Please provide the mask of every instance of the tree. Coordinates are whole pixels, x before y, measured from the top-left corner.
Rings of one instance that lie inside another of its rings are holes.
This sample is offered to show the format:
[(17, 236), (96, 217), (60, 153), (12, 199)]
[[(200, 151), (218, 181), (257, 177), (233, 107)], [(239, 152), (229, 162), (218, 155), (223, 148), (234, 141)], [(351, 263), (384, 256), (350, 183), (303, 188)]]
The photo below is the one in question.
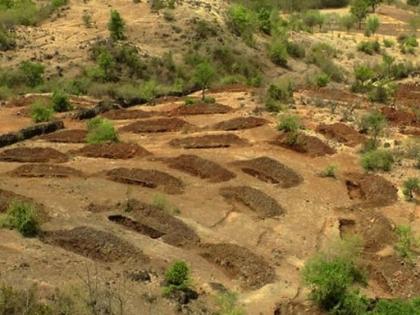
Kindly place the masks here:
[(341, 17), (339, 23), (340, 21), (340, 25), (345, 28), (348, 33), (350, 30), (354, 25), (356, 21), (355, 16), (351, 14), (346, 14)]
[(124, 32), (125, 30), (125, 23), (118, 11), (114, 10), (111, 10), (110, 21), (109, 19), (108, 25), (108, 29), (110, 32), (111, 38), (115, 40), (121, 40), (125, 38)]
[(367, 0), (368, 4), (372, 9), (373, 12), (375, 12), (378, 5), (384, 1), (382, 0)]
[(352, 15), (353, 15), (358, 23), (359, 30), (360, 28), (361, 30), (362, 23), (363, 21), (366, 17), (368, 13), (369, 3), (365, 0), (356, 0), (352, 3), (350, 11)]
[(377, 143), (377, 139), (378, 137), (386, 126), (387, 125), (387, 121), (385, 117), (379, 112), (375, 112), (368, 114), (362, 118), (361, 125), (362, 125), (362, 129), (368, 132), (372, 135), (374, 143), (376, 144)]
[(416, 191), (420, 191), (420, 179), (418, 178), (410, 178), (404, 182), (403, 185), (403, 193), (407, 200), (410, 201), (414, 199), (414, 194)]
[(195, 70), (194, 76), (194, 80), (197, 85), (199, 85), (202, 90), (202, 100), (206, 99), (205, 98), (205, 90), (208, 89), (211, 83), (215, 77), (216, 73), (212, 65), (207, 62), (203, 62), (199, 64), (198, 64)]
[(380, 25), (380, 23), (378, 18), (376, 15), (372, 15), (368, 17), (367, 22), (366, 30), (365, 35), (369, 36), (376, 33)]

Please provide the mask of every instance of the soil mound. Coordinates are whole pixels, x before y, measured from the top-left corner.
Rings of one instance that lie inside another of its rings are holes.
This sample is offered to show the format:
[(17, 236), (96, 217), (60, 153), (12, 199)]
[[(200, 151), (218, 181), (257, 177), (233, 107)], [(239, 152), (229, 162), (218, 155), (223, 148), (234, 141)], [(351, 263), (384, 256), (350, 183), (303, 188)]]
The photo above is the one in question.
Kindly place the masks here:
[(68, 156), (54, 149), (50, 148), (46, 148), (36, 147), (32, 148), (24, 147), (20, 147), (16, 148), (10, 149), (0, 152), (0, 161), (11, 162), (34, 163), (43, 163), (47, 162), (58, 163), (63, 163), (68, 161)]
[(193, 155), (180, 155), (179, 157), (173, 158), (168, 158), (163, 160), (170, 168), (176, 169), (197, 177), (208, 180), (211, 182), (221, 182), (228, 181), (236, 177), (236, 175), (218, 164), (212, 161), (204, 159), (200, 157)]
[(1, 189), (0, 190), (0, 213), (6, 212), (11, 202), (15, 201), (19, 201), (26, 202), (33, 204), (39, 209), (43, 209), (42, 205), (34, 203), (33, 199), (30, 198), (13, 192)]
[(79, 150), (73, 151), (71, 152), (75, 154), (87, 157), (97, 158), (118, 159), (130, 159), (136, 157), (142, 157), (152, 154), (142, 147), (136, 144), (130, 143), (106, 143), (104, 144), (95, 144), (87, 145)]
[(130, 229), (141, 234), (146, 235), (153, 239), (155, 239), (159, 238), (165, 234), (161, 232), (148, 226), (136, 221), (131, 219), (131, 218), (121, 215), (112, 215), (107, 218), (111, 221), (117, 223)]
[(188, 128), (192, 126), (192, 125), (181, 119), (175, 118), (159, 118), (157, 119), (152, 119), (146, 120), (138, 121), (123, 127), (119, 130), (123, 132), (142, 133), (149, 133), (170, 132), (179, 131)]
[(262, 118), (254, 117), (238, 117), (232, 119), (215, 124), (212, 128), (217, 130), (232, 131), (238, 130), (249, 129), (259, 127), (264, 125), (268, 123), (268, 121)]
[(414, 108), (418, 105), (418, 101), (420, 97), (420, 86), (417, 82), (417, 84), (410, 83), (412, 84), (401, 84), (398, 89), (395, 97), (397, 106), (398, 105), (408, 106)]
[(290, 142), (287, 134), (282, 134), (278, 136), (272, 141), (269, 143), (275, 145), (290, 149), (297, 152), (307, 154), (313, 157), (329, 155), (335, 154), (336, 150), (332, 148), (327, 144), (320, 140), (319, 138), (300, 133), (296, 139), (293, 143)]
[(62, 143), (85, 143), (86, 135), (87, 137), (87, 131), (85, 130), (79, 129), (76, 129), (72, 130), (64, 130), (42, 136), (41, 139), (51, 142)]
[(254, 159), (235, 162), (234, 161), (234, 165), (240, 167), (243, 172), (256, 178), (260, 180), (268, 183), (277, 184), (283, 188), (290, 188), (298, 185), (304, 180), (301, 176), (293, 170), (281, 163), (275, 160), (268, 157), (261, 157)]
[(169, 116), (198, 115), (217, 114), (224, 114), (229, 112), (232, 111), (232, 108), (228, 106), (215, 103), (214, 104), (200, 103), (194, 103), (196, 104), (188, 105), (183, 105), (178, 107), (169, 113)]
[(275, 280), (275, 273), (274, 268), (267, 263), (263, 258), (255, 254), (246, 248), (231, 244), (205, 244), (203, 253), (201, 255), (207, 260), (221, 267), (228, 276), (239, 279), (243, 287), (249, 289), (258, 289)]
[(132, 245), (125, 241), (120, 239), (113, 234), (87, 227), (79, 227), (69, 230), (65, 230), (46, 232), (41, 236), (41, 240), (48, 244), (60, 247), (64, 249), (89, 258), (95, 260), (106, 262), (124, 261), (130, 259), (148, 261), (148, 258)]
[(129, 184), (138, 185), (149, 188), (155, 189), (160, 188), (165, 192), (169, 194), (179, 194), (183, 193), (184, 187), (183, 182), (179, 179), (166, 173), (160, 171), (154, 170), (148, 170), (135, 168), (131, 169), (127, 168), (118, 168), (110, 170), (106, 174), (107, 178), (114, 181), (121, 183)]
[(265, 218), (274, 217), (280, 215), (285, 212), (283, 208), (279, 205), (277, 201), (263, 192), (259, 190), (246, 186), (239, 186), (237, 187), (227, 187), (221, 188), (220, 193), (223, 197), (230, 201), (235, 201), (239, 202), (248, 207), (252, 210), (261, 218)]
[(413, 112), (412, 113), (403, 111), (388, 107), (384, 107), (381, 111), (383, 114), (387, 119), (389, 121), (393, 124), (399, 126), (419, 126), (420, 128), (420, 118), (418, 118), (416, 114)]
[(14, 170), (9, 173), (10, 175), (18, 177), (52, 177), (65, 178), (74, 176), (77, 177), (84, 177), (82, 172), (70, 167), (63, 166), (51, 164), (26, 164), (18, 167)]
[(324, 135), (329, 138), (334, 139), (339, 142), (352, 147), (362, 143), (365, 141), (365, 137), (357, 131), (351, 127), (345, 124), (341, 123), (335, 123), (330, 125), (324, 124), (320, 124), (317, 129), (317, 133), (318, 132)]
[(347, 181), (345, 181), (350, 199), (355, 200), (360, 203), (359, 206), (368, 207), (381, 207), (393, 204), (398, 200), (398, 190), (387, 180), (380, 176), (376, 175), (366, 174), (349, 173), (345, 175)]
[(124, 120), (139, 119), (150, 118), (150, 117), (159, 115), (159, 113), (151, 111), (135, 110), (117, 109), (119, 110), (112, 110), (102, 114), (100, 115), (106, 118), (112, 120)]
[(170, 146), (179, 147), (186, 149), (194, 149), (217, 148), (227, 148), (233, 146), (242, 146), (247, 144), (247, 142), (236, 135), (232, 134), (221, 134), (217, 135), (211, 135), (197, 136), (187, 137), (180, 139), (174, 139), (169, 142)]

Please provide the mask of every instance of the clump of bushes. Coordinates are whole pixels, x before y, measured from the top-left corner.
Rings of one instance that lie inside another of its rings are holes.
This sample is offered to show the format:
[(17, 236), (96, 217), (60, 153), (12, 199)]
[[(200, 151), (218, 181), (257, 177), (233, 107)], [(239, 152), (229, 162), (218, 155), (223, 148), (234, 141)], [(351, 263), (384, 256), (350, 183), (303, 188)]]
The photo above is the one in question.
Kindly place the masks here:
[(282, 40), (278, 40), (278, 39), (272, 42), (269, 48), (269, 54), (271, 61), (277, 65), (284, 67), (288, 66), (287, 65), (288, 54), (286, 41)]
[(376, 53), (380, 53), (380, 47), (381, 49), (380, 43), (376, 40), (374, 41), (363, 41), (358, 44), (357, 49), (357, 50), (365, 53), (369, 55), (372, 55)]
[(37, 215), (37, 211), (36, 207), (32, 204), (28, 202), (18, 201), (12, 201), (8, 207), (4, 218), (2, 218), (2, 226), (13, 229), (15, 229), (25, 237), (34, 237), (38, 234), (40, 230), (39, 225), (39, 221)]
[(306, 59), (308, 63), (314, 64), (334, 81), (337, 82), (342, 82), (344, 79), (344, 73), (343, 69), (333, 62), (333, 58), (336, 57), (337, 52), (334, 48), (327, 44), (323, 43), (319, 43), (312, 46), (306, 56)]
[(55, 112), (64, 112), (68, 111), (72, 109), (72, 107), (68, 99), (68, 95), (62, 91), (60, 90), (55, 90), (52, 96), (52, 100), (53, 108)]
[(273, 84), (271, 84), (267, 90), (266, 101), (265, 105), (267, 110), (272, 112), (276, 112), (280, 110), (283, 105), (286, 104), (293, 103), (293, 97), (294, 87), (292, 81), (285, 79), (287, 80), (281, 80)]
[(415, 35), (402, 35), (398, 37), (398, 40), (400, 47), (401, 52), (405, 54), (407, 53), (414, 54), (416, 49), (419, 45), (419, 44)]
[(405, 197), (408, 201), (412, 201), (414, 198), (414, 194), (416, 191), (420, 191), (420, 179), (418, 178), (410, 178), (403, 182), (403, 193)]
[(91, 144), (99, 144), (109, 142), (118, 142), (119, 140), (118, 134), (110, 121), (100, 117), (97, 117), (90, 120), (87, 125), (88, 129), (88, 133), (87, 136), (86, 141)]
[(54, 110), (49, 106), (40, 101), (35, 101), (31, 106), (30, 114), (32, 119), (35, 123), (46, 122), (50, 121), (53, 118), (54, 114)]
[(408, 262), (413, 263), (415, 259), (415, 250), (420, 244), (420, 240), (416, 239), (412, 230), (410, 226), (401, 225), (397, 227), (396, 231), (397, 237), (398, 235), (398, 240), (395, 246), (395, 249), (399, 256)]
[(111, 38), (114, 40), (121, 40), (125, 38), (125, 33), (124, 35), (125, 29), (125, 23), (121, 16), (119, 12), (115, 10), (112, 10), (110, 14), (110, 19), (108, 23), (108, 29), (110, 33)]
[(277, 127), (278, 130), (281, 131), (285, 132), (287, 135), (287, 143), (291, 145), (297, 143), (300, 129), (302, 128), (302, 125), (298, 116), (292, 115), (283, 115), (279, 120)]
[(233, 4), (229, 9), (227, 13), (228, 17), (228, 24), (232, 32), (237, 35), (243, 37), (248, 44), (251, 44), (253, 40), (253, 33), (255, 32), (257, 25), (257, 20), (255, 15), (253, 11), (242, 5), (238, 4)]
[(363, 168), (367, 171), (376, 171), (380, 170), (385, 171), (390, 171), (395, 161), (393, 156), (391, 152), (386, 150), (378, 149), (376, 150), (372, 150), (364, 153), (361, 158), (361, 164)]
[(321, 172), (321, 176), (324, 177), (336, 178), (337, 168), (337, 166), (335, 165), (329, 165)]

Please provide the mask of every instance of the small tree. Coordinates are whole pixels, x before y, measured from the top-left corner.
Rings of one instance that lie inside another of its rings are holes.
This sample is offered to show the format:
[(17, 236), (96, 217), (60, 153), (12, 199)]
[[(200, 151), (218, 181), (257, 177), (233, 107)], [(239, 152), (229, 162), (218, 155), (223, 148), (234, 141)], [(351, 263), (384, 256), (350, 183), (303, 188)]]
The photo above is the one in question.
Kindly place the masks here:
[(396, 233), (398, 237), (398, 241), (395, 246), (396, 251), (400, 257), (410, 263), (413, 263), (415, 258), (415, 254), (414, 250), (420, 245), (420, 240), (416, 239), (412, 230), (410, 226), (401, 225), (396, 228)]
[(372, 9), (373, 12), (375, 12), (378, 5), (384, 1), (382, 0), (366, 0), (368, 4)]
[(54, 110), (49, 106), (41, 102), (37, 101), (38, 102), (34, 102), (31, 106), (30, 112), (32, 120), (36, 123), (45, 122), (49, 121), (53, 118), (54, 112)]
[(184, 261), (176, 261), (171, 265), (169, 267), (165, 273), (165, 287), (164, 294), (167, 295), (175, 291), (180, 290), (184, 290), (188, 289), (190, 281), (190, 269)]
[(68, 111), (72, 109), (72, 107), (68, 99), (68, 95), (62, 91), (60, 90), (55, 90), (52, 96), (53, 107), (54, 111), (59, 112), (64, 112)]
[(378, 17), (375, 15), (370, 15), (367, 20), (367, 24), (366, 28), (365, 35), (368, 36), (372, 35), (376, 33), (380, 25), (380, 23)]
[(361, 121), (361, 125), (362, 131), (368, 132), (372, 137), (375, 144), (377, 144), (377, 139), (387, 125), (387, 121), (384, 115), (383, 115), (379, 112), (374, 112), (368, 114), (363, 117)]
[(418, 178), (408, 178), (403, 184), (403, 193), (406, 198), (408, 201), (412, 201), (414, 198), (414, 194), (416, 191), (420, 191), (420, 179)]
[(361, 28), (363, 20), (367, 17), (369, 5), (367, 1), (368, 0), (354, 0), (354, 1), (351, 6), (350, 12), (355, 18), (358, 23), (359, 30)]
[(15, 229), (19, 232), (25, 237), (33, 237), (37, 235), (39, 231), (39, 224), (36, 213), (36, 208), (31, 204), (26, 202), (18, 201), (13, 201), (9, 206), (7, 210), (3, 225), (11, 229)]
[(97, 117), (90, 120), (87, 125), (88, 129), (88, 133), (86, 139), (88, 143), (93, 144), (99, 144), (109, 142), (118, 142), (119, 140), (118, 135), (116, 131), (111, 122), (107, 120), (100, 117)]
[(44, 67), (42, 64), (29, 61), (25, 61), (20, 64), (20, 71), (22, 72), (26, 82), (30, 87), (35, 87), (40, 84), (43, 83)]
[(125, 30), (125, 23), (118, 11), (114, 10), (111, 10), (110, 19), (108, 23), (108, 29), (110, 32), (111, 38), (115, 40), (121, 40), (125, 38), (124, 32)]
[(345, 28), (348, 33), (352, 27), (353, 28), (354, 25), (356, 21), (355, 16), (351, 14), (346, 14), (341, 17), (339, 21), (341, 26)]
[(197, 85), (202, 89), (202, 100), (205, 100), (205, 92), (210, 86), (215, 77), (216, 73), (213, 67), (210, 63), (206, 62), (201, 62), (203, 63), (198, 64), (195, 70), (194, 75), (194, 80)]

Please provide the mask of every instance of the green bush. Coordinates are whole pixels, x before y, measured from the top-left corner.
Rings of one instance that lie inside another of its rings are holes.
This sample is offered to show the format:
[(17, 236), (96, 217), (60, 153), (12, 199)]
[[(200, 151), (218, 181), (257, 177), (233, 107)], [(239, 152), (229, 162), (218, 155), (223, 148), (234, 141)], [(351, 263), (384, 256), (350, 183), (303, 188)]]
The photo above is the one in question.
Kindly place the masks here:
[(369, 151), (363, 154), (361, 160), (361, 164), (364, 169), (368, 171), (376, 171), (380, 170), (385, 171), (390, 171), (392, 167), (394, 162), (394, 158), (391, 152), (384, 150), (379, 150), (375, 150)]
[(27, 202), (17, 201), (13, 201), (8, 207), (6, 213), (3, 224), (4, 226), (13, 229), (15, 229), (19, 232), (25, 237), (32, 237), (36, 236), (39, 232), (39, 222), (37, 216), (37, 210), (34, 205)]
[(408, 201), (412, 201), (414, 198), (414, 194), (416, 191), (420, 191), (420, 179), (418, 178), (410, 178), (403, 182), (403, 193), (406, 198)]
[(287, 53), (291, 56), (295, 58), (299, 58), (300, 59), (305, 57), (306, 55), (306, 51), (304, 46), (300, 44), (293, 42), (287, 41), (286, 45), (287, 47)]
[(327, 74), (323, 73), (318, 73), (320, 74), (316, 74), (314, 78), (314, 83), (315, 81), (316, 86), (320, 87), (324, 87), (327, 86), (330, 81), (330, 77)]
[(337, 56), (337, 51), (329, 45), (324, 43), (319, 43), (312, 46), (306, 56), (307, 62), (316, 65), (335, 82), (342, 82), (345, 78), (343, 73), (343, 69), (341, 67), (334, 63), (333, 58)]
[(237, 306), (237, 299), (238, 301), (237, 295), (231, 292), (227, 291), (228, 292), (223, 292), (218, 295), (217, 298), (217, 303), (219, 308), (217, 314), (220, 315), (245, 315), (246, 313), (241, 307)]
[(249, 9), (244, 6), (237, 4), (233, 4), (229, 9), (227, 13), (228, 17), (228, 24), (232, 32), (237, 35), (243, 37), (248, 41), (252, 41), (253, 33), (255, 32), (257, 25), (257, 20), (255, 15), (253, 11)]
[(410, 263), (415, 263), (416, 254), (415, 250), (420, 244), (420, 240), (416, 239), (412, 230), (410, 226), (401, 225), (397, 227), (396, 231), (397, 237), (398, 235), (398, 240), (395, 246), (395, 249), (399, 256), (405, 260)]
[(358, 44), (357, 49), (359, 51), (361, 51), (369, 55), (372, 55), (376, 53), (380, 53), (380, 49), (381, 47), (379, 41), (375, 40), (376, 41), (363, 41)]
[(36, 123), (45, 122), (49, 121), (53, 118), (54, 114), (54, 110), (49, 106), (43, 103), (44, 102), (39, 102), (34, 102), (31, 106), (31, 108), (30, 112), (32, 120)]
[(302, 127), (299, 117), (294, 115), (285, 115), (280, 118), (278, 123), (277, 128), (279, 131), (283, 131), (289, 133), (294, 133), (300, 130)]
[(271, 84), (267, 90), (266, 103), (267, 110), (272, 111), (278, 111), (279, 105), (293, 103), (293, 94), (294, 90), (293, 83), (289, 80), (282, 80), (275, 83), (276, 84)]
[(406, 301), (397, 299), (393, 300), (384, 300), (386, 299), (379, 300), (374, 309), (371, 313), (371, 315), (409, 315), (420, 314), (420, 298), (416, 298), (411, 300)]
[(27, 85), (31, 87), (35, 87), (43, 83), (44, 67), (42, 64), (28, 61), (24, 61), (26, 62), (21, 63), (19, 68), (22, 73)]
[(379, 81), (374, 84), (373, 84), (369, 93), (368, 97), (371, 102), (383, 103), (384, 104), (388, 103), (392, 99), (395, 94), (396, 90), (396, 86), (394, 82), (384, 81)]
[(415, 51), (416, 49), (419, 45), (417, 39), (415, 35), (401, 35), (398, 37), (398, 41), (400, 45), (400, 48), (401, 52), (405, 54), (406, 53), (415, 54)]
[(53, 108), (55, 112), (64, 112), (68, 111), (72, 109), (72, 107), (68, 99), (68, 95), (62, 91), (60, 90), (55, 90), (52, 96), (52, 100)]
[(109, 142), (118, 142), (119, 140), (118, 135), (111, 122), (107, 120), (100, 117), (97, 117), (90, 120), (87, 125), (88, 129), (88, 133), (87, 136), (86, 141), (91, 144), (97, 144)]
[(216, 72), (214, 68), (211, 64), (207, 62), (203, 62), (203, 63), (198, 64), (195, 70), (194, 75), (194, 81), (202, 90), (202, 100), (205, 100), (206, 97), (205, 92), (210, 86), (210, 85), (215, 78), (216, 74)]
[(14, 37), (10, 31), (3, 29), (0, 25), (0, 51), (5, 51), (13, 49), (16, 47), (16, 42)]
[(272, 62), (278, 65), (283, 67), (287, 66), (288, 59), (287, 44), (282, 40), (274, 40), (271, 44), (269, 48), (269, 56)]
[(395, 46), (395, 42), (393, 40), (384, 38), (383, 40), (383, 44), (386, 48), (390, 48)]
[(327, 177), (336, 178), (337, 168), (337, 166), (333, 165), (329, 165), (322, 171), (321, 176), (323, 177)]
[(112, 39), (117, 40), (121, 40), (125, 38), (124, 31), (125, 33), (125, 23), (118, 11), (114, 10), (111, 10), (110, 17), (110, 19), (108, 23), (108, 29), (110, 33)]
[(166, 270), (165, 274), (164, 293), (166, 295), (178, 290), (184, 290), (188, 288), (190, 284), (190, 269), (184, 261), (176, 261)]

